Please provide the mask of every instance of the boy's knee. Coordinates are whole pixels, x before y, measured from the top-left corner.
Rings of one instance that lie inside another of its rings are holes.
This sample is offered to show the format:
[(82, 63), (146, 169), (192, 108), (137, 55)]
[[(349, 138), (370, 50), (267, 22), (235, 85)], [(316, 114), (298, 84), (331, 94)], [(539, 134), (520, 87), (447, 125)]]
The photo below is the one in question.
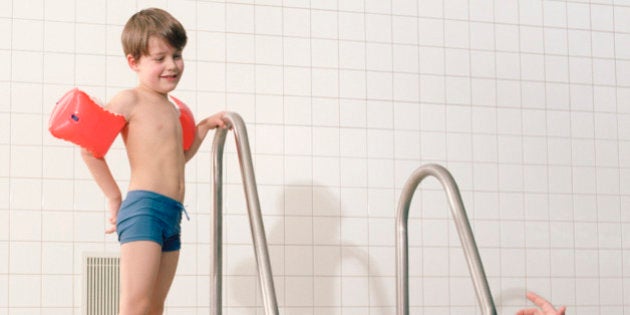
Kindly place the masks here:
[(120, 311), (119, 315), (139, 315), (154, 314), (149, 312), (151, 306), (149, 299), (138, 299), (131, 301), (132, 300), (125, 301), (121, 301), (120, 306)]
[(150, 305), (149, 308), (147, 315), (162, 315), (164, 310), (164, 305), (162, 304), (158, 305)]

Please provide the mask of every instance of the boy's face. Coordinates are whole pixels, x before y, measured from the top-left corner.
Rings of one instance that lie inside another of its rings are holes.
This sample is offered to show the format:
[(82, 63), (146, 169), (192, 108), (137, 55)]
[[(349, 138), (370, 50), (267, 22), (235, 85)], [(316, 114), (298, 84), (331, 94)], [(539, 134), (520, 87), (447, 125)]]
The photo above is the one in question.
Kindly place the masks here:
[(163, 39), (153, 36), (149, 39), (148, 48), (148, 55), (141, 56), (139, 60), (135, 60), (131, 55), (127, 56), (129, 65), (138, 75), (140, 85), (144, 87), (162, 94), (166, 94), (175, 89), (183, 73), (184, 67), (184, 63), (181, 50), (177, 50), (171, 46)]

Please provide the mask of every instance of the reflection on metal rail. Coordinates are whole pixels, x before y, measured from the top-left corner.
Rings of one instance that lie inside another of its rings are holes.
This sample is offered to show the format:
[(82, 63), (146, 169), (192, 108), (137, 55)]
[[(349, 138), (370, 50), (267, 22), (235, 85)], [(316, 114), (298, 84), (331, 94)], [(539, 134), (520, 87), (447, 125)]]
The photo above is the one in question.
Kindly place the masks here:
[(446, 193), (471, 275), (481, 310), (483, 315), (496, 315), (496, 311), (487, 280), (474, 238), (457, 185), (448, 170), (438, 164), (428, 164), (420, 167), (414, 171), (403, 187), (396, 214), (397, 264), (397, 315), (409, 315), (408, 240), (407, 228), (409, 208), (413, 194), (420, 183), (426, 176), (434, 176), (442, 185)]
[[(266, 239), (262, 218), (247, 133), (243, 119), (235, 112), (226, 112), (224, 120), (231, 126), (234, 132), (247, 205), (254, 248), (265, 311), (265, 314), (278, 314), (278, 309)], [(213, 258), (211, 294), (210, 300), (211, 306), (211, 314), (220, 315), (222, 311), (222, 168), (223, 150), (228, 129), (217, 129), (214, 139), (212, 149), (214, 181), (214, 201)]]

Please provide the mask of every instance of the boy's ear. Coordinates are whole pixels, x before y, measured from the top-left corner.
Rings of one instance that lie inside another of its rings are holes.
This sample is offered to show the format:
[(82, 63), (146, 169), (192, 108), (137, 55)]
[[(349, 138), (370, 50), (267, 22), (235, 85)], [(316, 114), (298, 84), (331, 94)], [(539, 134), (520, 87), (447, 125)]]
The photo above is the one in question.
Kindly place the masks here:
[(138, 63), (136, 59), (130, 54), (129, 53), (126, 57), (127, 61), (129, 66), (132, 70), (137, 71), (138, 65)]

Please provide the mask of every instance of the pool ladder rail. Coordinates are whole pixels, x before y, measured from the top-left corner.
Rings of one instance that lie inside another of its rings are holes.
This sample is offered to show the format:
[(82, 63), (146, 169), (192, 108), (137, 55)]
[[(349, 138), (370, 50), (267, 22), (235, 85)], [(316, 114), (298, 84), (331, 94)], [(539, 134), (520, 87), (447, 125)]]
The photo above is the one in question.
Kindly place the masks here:
[(483, 266), (466, 213), (459, 190), (452, 176), (447, 169), (440, 165), (434, 164), (428, 164), (419, 167), (413, 172), (403, 187), (396, 212), (396, 262), (397, 299), (396, 303), (397, 315), (409, 315), (409, 309), (408, 234), (408, 218), (410, 205), (413, 195), (421, 181), (428, 176), (433, 176), (440, 182), (446, 193), (453, 217), (465, 255), (479, 304), (483, 315), (496, 315), (496, 311)]
[[(397, 285), (396, 290), (397, 298), (396, 303), (397, 315), (409, 315), (408, 232), (408, 217), (411, 200), (416, 189), (422, 180), (428, 176), (433, 176), (441, 183), (446, 193), (478, 299), (483, 315), (497, 315), (485, 273), (458, 188), (451, 174), (442, 166), (435, 164), (429, 164), (420, 167), (414, 171), (403, 187), (396, 212), (396, 273)], [(279, 313), (262, 217), (246, 128), (242, 118), (235, 112), (225, 112), (224, 119), (234, 132), (237, 150), (246, 200), (262, 296), (266, 315), (278, 315)], [(212, 153), (214, 180), (213, 191), (214, 196), (213, 213), (213, 259), (210, 294), (211, 314), (218, 315), (222, 314), (222, 195), (223, 151), (228, 129), (221, 128), (216, 131), (212, 147)]]
[[(245, 124), (241, 116), (233, 112), (225, 112), (224, 120), (234, 132), (242, 179), (247, 205), (251, 231), (263, 301), (266, 315), (279, 315), (278, 308), (267, 244), (261, 212), (249, 143)], [(222, 190), (223, 151), (228, 129), (218, 128), (215, 134), (212, 147), (212, 153), (214, 180), (213, 191), (214, 196), (213, 213), (213, 264), (211, 274), (210, 302), (211, 314), (218, 315), (222, 314)]]

